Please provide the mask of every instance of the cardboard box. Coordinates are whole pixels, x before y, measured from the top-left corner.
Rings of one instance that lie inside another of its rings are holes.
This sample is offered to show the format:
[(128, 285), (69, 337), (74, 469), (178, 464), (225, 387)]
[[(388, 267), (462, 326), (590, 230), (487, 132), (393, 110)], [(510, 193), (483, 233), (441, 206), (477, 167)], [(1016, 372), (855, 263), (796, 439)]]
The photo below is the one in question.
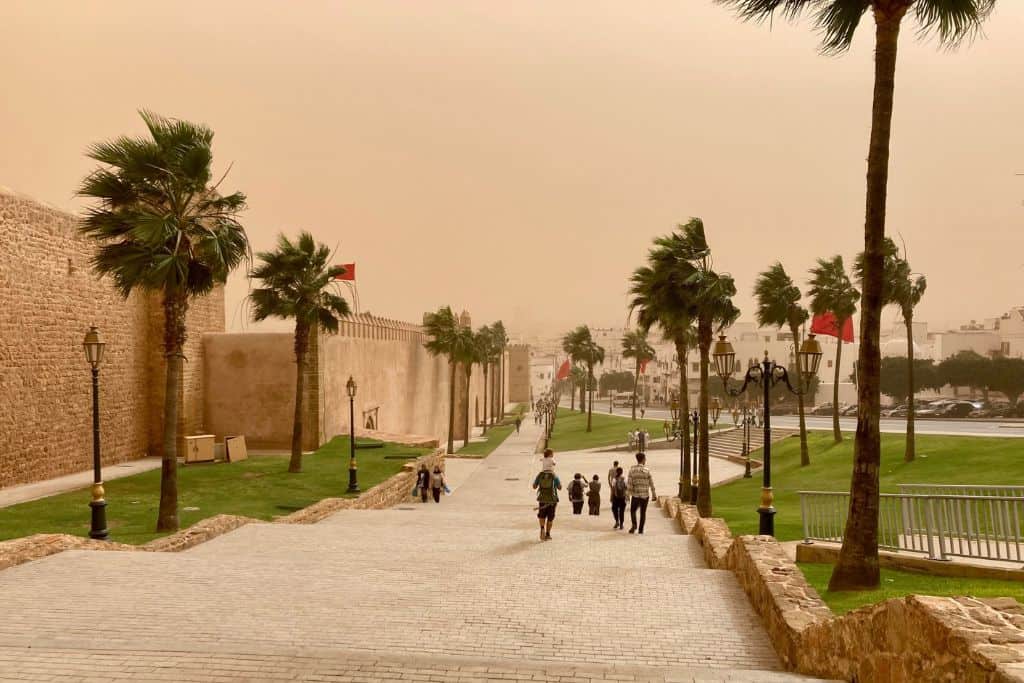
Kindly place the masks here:
[(225, 437), (225, 457), (228, 462), (239, 462), (247, 459), (247, 449), (244, 435), (239, 436)]
[(185, 463), (214, 462), (214, 435), (194, 435), (185, 437)]

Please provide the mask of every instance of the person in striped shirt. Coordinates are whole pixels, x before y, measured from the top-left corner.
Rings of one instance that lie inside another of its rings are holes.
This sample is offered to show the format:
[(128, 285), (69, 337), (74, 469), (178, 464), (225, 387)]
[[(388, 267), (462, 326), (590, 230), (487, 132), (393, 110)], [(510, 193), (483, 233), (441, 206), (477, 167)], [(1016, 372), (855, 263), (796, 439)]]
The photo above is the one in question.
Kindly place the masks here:
[[(636, 533), (643, 534), (646, 518), (646, 513), (649, 501), (657, 498), (653, 481), (650, 471), (646, 465), (646, 454), (639, 451), (636, 455), (637, 464), (630, 468), (627, 480), (628, 493), (631, 497), (630, 511), (631, 515), (631, 525), (630, 534)], [(637, 523), (637, 515), (638, 509), (640, 513), (639, 527)]]

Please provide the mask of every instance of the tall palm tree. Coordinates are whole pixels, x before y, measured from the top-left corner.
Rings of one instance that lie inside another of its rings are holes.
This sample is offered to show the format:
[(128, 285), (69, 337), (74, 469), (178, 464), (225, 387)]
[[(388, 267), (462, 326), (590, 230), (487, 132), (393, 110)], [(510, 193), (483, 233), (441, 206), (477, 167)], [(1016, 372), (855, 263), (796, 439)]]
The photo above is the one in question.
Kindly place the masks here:
[(245, 206), (245, 195), (238, 192), (223, 196), (212, 182), (212, 130), (204, 125), (169, 119), (143, 110), (141, 116), (148, 130), (149, 138), (122, 137), (90, 146), (86, 155), (103, 165), (84, 178), (77, 194), (100, 202), (88, 210), (79, 230), (97, 244), (91, 265), (99, 275), (110, 275), (118, 291), (126, 298), (135, 290), (160, 293), (164, 317), (163, 345), (166, 365), (163, 421), (161, 491), (156, 531), (178, 530), (177, 455), (178, 390), (182, 381), (183, 348), (187, 334), (185, 319), (190, 300), (208, 293), (248, 256), (248, 240), (238, 217)]
[(589, 338), (580, 348), (580, 359), (584, 363), (586, 370), (586, 385), (588, 392), (589, 399), (587, 407), (587, 432), (592, 432), (592, 417), (594, 394), (596, 383), (594, 372), (595, 365), (604, 363), (605, 357), (605, 349)]
[(865, 229), (865, 272), (858, 367), (858, 422), (851, 490), (850, 510), (839, 559), (829, 585), (832, 590), (875, 589), (880, 581), (877, 546), (880, 451), (880, 392), (879, 388), (881, 311), (883, 307), (883, 261), (889, 157), (898, 39), (903, 18), (909, 13), (914, 15), (920, 27), (920, 34), (935, 33), (941, 46), (955, 47), (968, 37), (975, 35), (996, 4), (994, 0), (716, 0), (738, 8), (741, 16), (748, 19), (765, 19), (780, 8), (784, 16), (794, 18), (806, 11), (814, 14), (816, 24), (823, 34), (823, 52), (838, 53), (848, 50), (863, 15), (871, 9), (875, 25), (875, 69), (871, 127), (868, 158)]
[(440, 307), (437, 312), (426, 314), (424, 318), (424, 331), (428, 339), (423, 345), (432, 356), (445, 356), (449, 364), (449, 420), (447, 440), (447, 453), (454, 453), (455, 400), (456, 382), (457, 351), (461, 352), (462, 343), (459, 337), (461, 326), (457, 317), (449, 306)]
[(317, 243), (309, 232), (303, 231), (294, 243), (281, 233), (275, 251), (261, 252), (257, 255), (259, 262), (249, 276), (262, 281), (264, 287), (253, 289), (249, 297), (253, 304), (253, 317), (256, 322), (272, 317), (295, 320), (294, 349), (296, 360), (296, 388), (290, 461), (288, 468), (289, 473), (302, 472), (303, 401), (306, 358), (311, 335), (320, 330), (333, 334), (339, 329), (339, 317), (349, 314), (349, 306), (345, 299), (331, 291), (335, 278), (346, 271), (343, 266), (330, 266), (331, 250), (325, 245)]
[[(915, 416), (915, 390), (913, 324), (914, 310), (924, 295), (927, 285), (926, 278), (922, 275), (913, 273), (907, 259), (899, 254), (899, 250), (894, 241), (887, 237), (884, 242), (884, 265), (883, 270), (885, 274), (883, 293), (883, 300), (886, 305), (896, 305), (900, 310), (906, 330), (907, 346), (907, 398), (908, 404), (905, 453), (904, 458), (906, 462), (914, 461), (916, 454)], [(864, 256), (862, 252), (857, 258), (854, 269), (856, 278), (863, 283), (864, 271)]]
[(453, 353), (455, 358), (462, 366), (465, 376), (465, 389), (464, 424), (465, 430), (463, 448), (469, 445), (471, 437), (470, 404), (469, 399), (473, 365), (482, 363), (481, 346), (476, 334), (468, 327), (461, 327), (454, 338)]
[[(767, 270), (759, 274), (754, 286), (754, 295), (757, 303), (756, 318), (760, 326), (774, 325), (779, 328), (787, 327), (793, 339), (794, 352), (800, 349), (801, 341), (800, 328), (809, 320), (809, 312), (800, 302), (803, 295), (780, 263), (776, 262)], [(800, 435), (801, 457), (801, 466), (808, 466), (810, 462), (806, 431), (804, 397), (801, 392), (797, 396)], [(794, 364), (799, 389), (803, 392), (803, 383), (799, 363)]]
[(836, 255), (830, 259), (818, 259), (816, 266), (809, 271), (811, 275), (809, 294), (811, 298), (811, 310), (814, 315), (833, 314), (838, 332), (836, 355), (834, 367), (833, 398), (832, 408), (833, 416), (833, 433), (835, 442), (839, 443), (843, 440), (839, 422), (839, 387), (841, 358), (843, 342), (842, 331), (847, 322), (855, 313), (860, 294), (854, 287), (846, 271), (841, 255)]
[(627, 358), (633, 358), (635, 362), (634, 384), (632, 398), (632, 419), (636, 421), (637, 405), (637, 391), (641, 367), (655, 357), (655, 351), (647, 340), (647, 331), (641, 328), (626, 333), (622, 339), (622, 357)]
[[(704, 224), (700, 218), (692, 218), (688, 223), (680, 227), (680, 232), (669, 237), (680, 244), (678, 252), (689, 255), (688, 261), (693, 271), (685, 282), (692, 292), (693, 307), (697, 324), (697, 342), (700, 355), (700, 371), (698, 469), (699, 475), (697, 505), (701, 516), (710, 517), (712, 513), (709, 461), (708, 426), (710, 349), (714, 333), (732, 324), (739, 316), (739, 311), (731, 301), (736, 292), (735, 284), (731, 276), (714, 271), (711, 250), (706, 239)], [(674, 254), (676, 250), (669, 250), (668, 255)]]
[(631, 277), (630, 296), (630, 312), (637, 312), (637, 323), (640, 328), (648, 331), (655, 325), (661, 328), (663, 337), (674, 344), (679, 363), (680, 378), (679, 415), (681, 420), (679, 497), (684, 501), (690, 500), (692, 481), (691, 444), (690, 433), (685, 424), (685, 416), (689, 416), (688, 369), (688, 353), (696, 344), (691, 296), (685, 282), (691, 274), (691, 267), (685, 259), (679, 258), (672, 259), (658, 258), (661, 247), (657, 246), (648, 255), (649, 266), (637, 268)]
[[(573, 364), (583, 364), (585, 367), (584, 355), (589, 343), (592, 343), (592, 336), (588, 326), (582, 325), (567, 333), (563, 338), (562, 343), (563, 351), (568, 354)], [(587, 381), (579, 385), (580, 389), (580, 412), (586, 412), (586, 397), (587, 385), (589, 382), (589, 374)]]
[(493, 334), (497, 351), (499, 358), (499, 395), (498, 408), (499, 414), (497, 419), (503, 420), (505, 416), (505, 354), (508, 346), (509, 340), (507, 333), (502, 321), (498, 320), (492, 326)]
[(483, 386), (484, 391), (483, 398), (483, 434), (487, 434), (488, 420), (488, 384), (489, 372), (496, 356), (496, 348), (493, 328), (489, 326), (482, 326), (477, 332), (475, 336), (477, 347), (477, 353), (483, 374), (484, 379)]

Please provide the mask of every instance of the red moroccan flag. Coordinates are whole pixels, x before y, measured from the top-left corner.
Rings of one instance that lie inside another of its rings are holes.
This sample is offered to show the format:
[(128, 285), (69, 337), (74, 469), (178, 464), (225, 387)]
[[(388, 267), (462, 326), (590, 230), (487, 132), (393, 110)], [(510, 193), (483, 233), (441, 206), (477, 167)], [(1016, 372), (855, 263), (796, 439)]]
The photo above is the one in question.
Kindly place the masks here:
[(649, 360), (645, 359), (646, 360), (641, 361), (639, 368), (639, 374), (645, 374), (645, 371), (648, 364)]
[(556, 378), (558, 380), (564, 380), (569, 378), (571, 366), (570, 367), (570, 362), (567, 358), (560, 367), (557, 373)]
[[(839, 338), (840, 334), (835, 316), (830, 312), (814, 316), (811, 326), (811, 334), (830, 336)], [(852, 318), (848, 318), (844, 323), (841, 334), (842, 341), (849, 343), (854, 342), (854, 331)]]
[(356, 280), (355, 273), (356, 263), (349, 263), (347, 264), (340, 264), (345, 270), (345, 272), (335, 277), (335, 280), (352, 281)]

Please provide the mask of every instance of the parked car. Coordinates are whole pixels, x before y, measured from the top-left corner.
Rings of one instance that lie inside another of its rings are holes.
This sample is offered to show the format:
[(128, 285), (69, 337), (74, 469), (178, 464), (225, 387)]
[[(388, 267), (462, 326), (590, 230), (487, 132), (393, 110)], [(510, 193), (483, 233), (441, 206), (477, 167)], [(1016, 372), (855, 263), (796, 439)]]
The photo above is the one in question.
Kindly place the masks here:
[(856, 416), (858, 406), (855, 404), (844, 407), (840, 411), (840, 415), (845, 416)]
[(963, 402), (954, 402), (946, 405), (940, 409), (936, 416), (946, 418), (961, 418), (966, 417), (977, 408), (970, 402), (965, 401)]
[(812, 415), (831, 415), (833, 412), (833, 408), (831, 403), (825, 403), (819, 405), (815, 407), (810, 411)]
[[(900, 404), (881, 410), (881, 415), (887, 417), (893, 417), (906, 416), (907, 406), (906, 404)], [(902, 411), (902, 415), (897, 414)]]

